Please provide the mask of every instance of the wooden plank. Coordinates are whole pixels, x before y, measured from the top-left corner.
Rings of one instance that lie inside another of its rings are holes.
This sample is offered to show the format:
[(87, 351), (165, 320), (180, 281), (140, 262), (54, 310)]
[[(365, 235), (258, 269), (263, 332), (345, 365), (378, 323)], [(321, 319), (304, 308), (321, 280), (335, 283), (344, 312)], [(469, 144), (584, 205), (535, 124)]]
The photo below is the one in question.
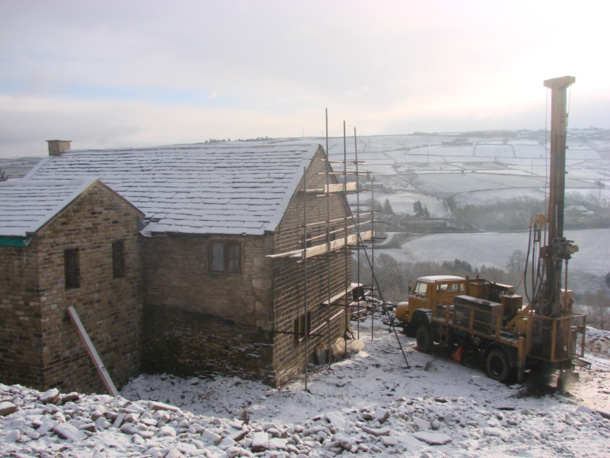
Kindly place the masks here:
[(357, 183), (353, 182), (348, 182), (346, 187), (343, 183), (335, 184), (324, 185), (324, 193), (331, 193), (347, 191), (356, 191), (357, 189)]
[(330, 300), (325, 301), (321, 304), (323, 305), (329, 305), (334, 303), (343, 298), (348, 294), (355, 290), (357, 288), (363, 285), (359, 285), (356, 283), (351, 283), (350, 287), (348, 287), (347, 292), (345, 289), (337, 294), (336, 294), (330, 298)]
[[(289, 257), (298, 259), (303, 258), (303, 249), (298, 249), (287, 252), (266, 255), (267, 258), (275, 259), (276, 258)], [(307, 258), (324, 254), (328, 252), (327, 243), (322, 244), (307, 248)], [(335, 251), (344, 247), (345, 245), (345, 238), (340, 238), (330, 242), (330, 252)], [(360, 233), (362, 241), (373, 240), (373, 231), (365, 231)], [(358, 234), (353, 234), (348, 237), (348, 245), (356, 245), (358, 242)]]
[[(336, 251), (345, 247), (345, 238), (341, 238), (326, 244), (327, 243), (307, 248), (305, 255), (308, 259), (312, 257), (327, 253), (330, 247), (330, 252)], [(354, 245), (358, 243), (358, 234), (352, 234), (347, 237), (347, 245)], [(373, 231), (366, 231), (359, 234), (361, 235), (363, 241), (373, 239)], [(303, 258), (303, 250), (299, 250), (299, 253), (291, 255), (292, 258)]]
[(76, 327), (79, 335), (89, 354), (105, 386), (110, 394), (114, 396), (120, 396), (109, 374), (89, 337), (74, 307), (68, 306), (67, 311), (72, 321)]
[(295, 254), (302, 254), (303, 249), (296, 249), (298, 250), (293, 250), (291, 251), (273, 254), (267, 255), (265, 257), (273, 259), (291, 256)]

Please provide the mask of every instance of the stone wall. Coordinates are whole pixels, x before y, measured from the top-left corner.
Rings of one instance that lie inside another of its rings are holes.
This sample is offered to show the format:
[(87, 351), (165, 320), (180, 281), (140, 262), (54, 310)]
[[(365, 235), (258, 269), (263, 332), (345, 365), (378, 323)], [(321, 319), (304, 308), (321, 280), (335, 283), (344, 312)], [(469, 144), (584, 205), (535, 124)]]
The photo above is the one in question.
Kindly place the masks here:
[[(331, 341), (343, 336), (348, 323), (344, 307), (323, 305), (331, 297), (346, 291), (351, 281), (351, 252), (348, 248), (326, 255), (317, 256), (307, 260), (307, 280), (305, 280), (305, 265), (289, 258), (274, 259), (274, 300), (275, 314), (274, 363), (276, 385), (282, 384), (304, 369), (305, 361), (313, 361), (317, 348), (328, 346), (329, 335)], [(336, 231), (335, 238), (343, 238), (345, 234), (343, 219), (348, 209), (344, 196), (337, 194), (326, 197), (317, 197), (315, 193), (302, 193), (303, 183), (295, 194), (275, 235), (275, 252), (279, 253), (302, 248), (304, 236), (304, 204), (307, 204), (307, 225), (331, 220), (331, 232)], [(319, 149), (307, 173), (307, 189), (322, 189), (326, 183), (324, 153)], [(295, 339), (295, 321), (300, 318), (308, 320), (305, 310), (305, 301), (310, 315), (310, 331), (320, 327), (320, 331), (308, 339), (306, 355), (304, 340)], [(316, 245), (325, 243), (326, 224), (308, 227), (307, 238), (323, 236), (310, 243)], [(328, 322), (330, 318), (340, 312), (344, 312), (330, 322), (330, 334)], [(330, 184), (336, 183), (334, 176), (330, 175)]]
[[(268, 259), (266, 255), (302, 248), (303, 232), (303, 206), (307, 201), (308, 221), (325, 221), (328, 214), (327, 200), (310, 193), (305, 201), (302, 191), (295, 191), (277, 232), (260, 237), (247, 236), (165, 235), (143, 239), (144, 288), (145, 292), (145, 335), (146, 347), (143, 363), (144, 370), (151, 372), (169, 372), (184, 375), (203, 375), (224, 374), (260, 379), (277, 387), (302, 370), (305, 356), (303, 343), (295, 343), (294, 322), (303, 314), (304, 290), (304, 266), (293, 259)], [(351, 253), (344, 250), (332, 255), (330, 261), (324, 256), (313, 259), (308, 263), (307, 294), (312, 328), (325, 324), (330, 316), (345, 309), (322, 305), (329, 297), (345, 290), (351, 277)], [(241, 274), (211, 273), (209, 258), (211, 244), (215, 241), (239, 242), (241, 247), (243, 268)], [(308, 188), (322, 188), (326, 182), (324, 154), (320, 148), (308, 170)], [(330, 219), (343, 218), (347, 207), (343, 196), (330, 196)], [(331, 322), (331, 337), (344, 336), (347, 318), (344, 314)], [(316, 346), (328, 340), (328, 327), (324, 327), (320, 338), (313, 339), (307, 358), (311, 359)], [(309, 236), (326, 234), (325, 225), (311, 229)], [(333, 229), (343, 229), (344, 222), (333, 223)], [(335, 236), (344, 237), (344, 230)], [(313, 244), (323, 243), (321, 238)], [(337, 183), (333, 176), (330, 183)]]
[[(16, 295), (21, 294), (23, 298), (21, 310), (16, 306), (20, 300), (13, 300), (3, 312), (10, 316), (22, 313), (19, 319), (21, 328), (26, 321), (33, 330), (30, 337), (23, 337), (20, 347), (38, 346), (37, 351), (23, 358), (23, 364), (41, 365), (43, 376), (28, 377), (18, 382), (40, 389), (59, 387), (62, 391), (107, 392), (66, 311), (68, 306), (74, 307), (115, 384), (120, 388), (130, 377), (139, 374), (140, 363), (142, 316), (142, 291), (140, 245), (137, 229), (138, 211), (103, 184), (95, 183), (57, 216), (36, 233), (29, 247), (23, 248), (18, 257), (36, 259), (37, 281), (31, 276), (14, 290)], [(79, 249), (80, 286), (76, 288), (65, 288), (64, 249)], [(125, 243), (125, 277), (113, 279), (112, 243), (121, 240)], [(3, 263), (11, 263), (10, 257), (3, 254)], [(21, 268), (13, 261), (14, 268)], [(21, 336), (27, 333), (20, 329)]]
[[(240, 375), (246, 378), (262, 379), (269, 383), (272, 379), (272, 334), (273, 326), (272, 293), (272, 262), (264, 256), (272, 251), (272, 235), (262, 237), (234, 236), (167, 235), (145, 238), (143, 242), (145, 297), (145, 332), (147, 347), (144, 356), (144, 369), (149, 372), (168, 372), (186, 375), (210, 375), (215, 374)], [(209, 258), (211, 243), (221, 241), (241, 244), (242, 273), (211, 273)]]
[(0, 382), (7, 384), (19, 383), (25, 385), (35, 387), (44, 387), (44, 380), (42, 366), (42, 345), (40, 303), (38, 279), (37, 243), (34, 239), (28, 248), (14, 247), (0, 247)]
[(205, 376), (224, 375), (260, 380), (269, 384), (273, 383), (272, 357), (273, 345), (272, 333), (263, 331), (257, 327), (191, 310), (147, 304), (145, 308), (144, 323), (146, 345), (143, 358), (143, 371), (151, 373), (170, 373), (182, 376)]

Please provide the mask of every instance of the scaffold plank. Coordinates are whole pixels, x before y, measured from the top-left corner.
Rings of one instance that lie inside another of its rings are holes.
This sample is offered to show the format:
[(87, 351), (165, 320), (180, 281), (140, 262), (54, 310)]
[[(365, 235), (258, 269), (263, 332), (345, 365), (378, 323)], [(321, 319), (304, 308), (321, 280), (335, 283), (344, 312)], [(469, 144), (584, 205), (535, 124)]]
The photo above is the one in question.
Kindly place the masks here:
[[(345, 247), (345, 238), (341, 238), (326, 244), (326, 243), (306, 248), (306, 255), (307, 259), (324, 254), (330, 251), (330, 252), (337, 251)], [(347, 246), (356, 245), (361, 242), (372, 240), (374, 236), (372, 230), (362, 232), (359, 234), (352, 234), (347, 237)], [(287, 257), (298, 259), (302, 259), (304, 251), (303, 249), (298, 249), (296, 250), (268, 255), (265, 257), (273, 259)], [(330, 250), (328, 249), (328, 245), (330, 245)], [(359, 235), (361, 238), (359, 241)]]

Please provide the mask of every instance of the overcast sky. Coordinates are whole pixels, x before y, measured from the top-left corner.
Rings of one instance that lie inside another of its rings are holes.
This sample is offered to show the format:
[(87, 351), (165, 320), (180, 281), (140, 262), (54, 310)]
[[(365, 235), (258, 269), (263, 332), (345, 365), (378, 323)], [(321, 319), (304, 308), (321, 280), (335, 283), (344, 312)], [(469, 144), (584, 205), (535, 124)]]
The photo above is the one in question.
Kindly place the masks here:
[(330, 136), (342, 135), (342, 122), (362, 135), (502, 129), (544, 128), (548, 91), (542, 86), (545, 79), (569, 75), (577, 77), (570, 91), (570, 127), (610, 127), (610, 61), (608, 57), (610, 1), (407, 0), (401, 1), (235, 0), (89, 0), (0, 0), (0, 156), (47, 155), (45, 139), (73, 140), (72, 149), (201, 142), (207, 139), (320, 136), (325, 132), (324, 110), (328, 107)]

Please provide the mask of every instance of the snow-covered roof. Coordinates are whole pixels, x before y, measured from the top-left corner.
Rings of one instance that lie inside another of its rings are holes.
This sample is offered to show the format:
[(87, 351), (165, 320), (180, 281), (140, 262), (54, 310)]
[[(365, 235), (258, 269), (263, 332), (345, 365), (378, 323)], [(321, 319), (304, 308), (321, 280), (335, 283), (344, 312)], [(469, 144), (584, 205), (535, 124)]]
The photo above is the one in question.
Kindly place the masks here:
[(75, 178), (68, 180), (55, 181), (47, 180), (22, 180), (18, 179), (0, 182), (0, 237), (27, 237), (34, 233), (68, 205), (95, 182), (97, 178)]
[(427, 283), (443, 282), (456, 281), (465, 281), (464, 277), (455, 276), (451, 275), (434, 275), (430, 276), (419, 277), (416, 281)]
[(26, 178), (36, 180), (57, 179), (78, 176), (97, 177), (143, 212), (148, 224), (142, 232), (146, 234), (169, 232), (180, 233), (260, 235), (277, 227), (302, 176), (320, 145), (310, 141), (260, 141), (254, 142), (227, 142), (140, 148), (97, 150), (69, 150), (58, 156), (49, 156), (30, 172)]

